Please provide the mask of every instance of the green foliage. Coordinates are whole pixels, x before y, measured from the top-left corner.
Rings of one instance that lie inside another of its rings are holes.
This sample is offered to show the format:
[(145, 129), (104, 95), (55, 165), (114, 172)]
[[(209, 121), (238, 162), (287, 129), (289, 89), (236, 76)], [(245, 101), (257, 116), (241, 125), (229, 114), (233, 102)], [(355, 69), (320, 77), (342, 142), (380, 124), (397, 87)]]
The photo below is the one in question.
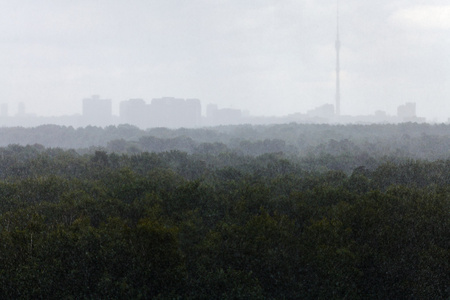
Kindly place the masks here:
[[(331, 141), (318, 153), (303, 157), (275, 152), (288, 145), (271, 138), (260, 143), (250, 137), (264, 134), (257, 127), (234, 128), (249, 137), (248, 143), (242, 140), (228, 141), (230, 145), (245, 145), (250, 149), (256, 145), (267, 147), (259, 157), (231, 151), (226, 144), (195, 145), (191, 142), (202, 138), (191, 132), (191, 139), (140, 139), (135, 128), (121, 127), (121, 131), (134, 135), (136, 143), (147, 143), (149, 147), (156, 147), (155, 143), (182, 143), (196, 153), (173, 151), (157, 153), (129, 153), (123, 142), (115, 145), (120, 153), (109, 153), (99, 147), (82, 155), (72, 150), (48, 149), (41, 146), (9, 146), (0, 150), (0, 298), (5, 299), (345, 299), (449, 299), (450, 160), (384, 159), (361, 155), (361, 145), (350, 140)], [(296, 124), (263, 129), (282, 136), (295, 135)], [(161, 129), (148, 131), (157, 135), (175, 135), (179, 133)], [(115, 134), (116, 128), (99, 129), (91, 128), (92, 132)], [(331, 136), (330, 127), (319, 127), (313, 129)], [(207, 136), (230, 135), (225, 127), (222, 133), (204, 132)]]

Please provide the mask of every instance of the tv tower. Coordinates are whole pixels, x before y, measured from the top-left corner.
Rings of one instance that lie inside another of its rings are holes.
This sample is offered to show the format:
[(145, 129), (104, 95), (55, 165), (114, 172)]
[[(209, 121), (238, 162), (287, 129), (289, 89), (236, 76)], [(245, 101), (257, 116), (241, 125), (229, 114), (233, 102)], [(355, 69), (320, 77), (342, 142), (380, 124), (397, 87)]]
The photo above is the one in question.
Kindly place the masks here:
[(335, 103), (336, 101), (335, 114), (336, 116), (340, 116), (340, 80), (339, 76), (340, 70), (340, 59), (339, 54), (340, 48), (339, 27), (339, 0), (337, 0), (337, 11), (336, 9), (337, 16), (336, 21), (337, 19), (337, 33), (335, 45), (336, 51), (336, 88)]

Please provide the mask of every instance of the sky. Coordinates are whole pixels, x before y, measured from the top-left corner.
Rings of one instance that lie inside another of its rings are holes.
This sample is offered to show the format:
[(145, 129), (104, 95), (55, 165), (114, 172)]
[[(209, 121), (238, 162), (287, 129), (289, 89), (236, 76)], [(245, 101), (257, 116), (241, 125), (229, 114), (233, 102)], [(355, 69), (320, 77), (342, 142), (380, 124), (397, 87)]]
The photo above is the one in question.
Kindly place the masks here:
[[(251, 115), (280, 116), (295, 113), (302, 113), (324, 104), (335, 104), (335, 80), (336, 0), (107, 0), (19, 0), (15, 1), (0, 1), (0, 103), (8, 103), (10, 114), (15, 114), (19, 102), (25, 102), (27, 112), (45, 116), (81, 113), (82, 99), (95, 94), (113, 100), (113, 113), (118, 113), (119, 102), (133, 98), (142, 98), (147, 101), (164, 96), (200, 99), (203, 107), (210, 103), (225, 107), (248, 110)], [(448, 0), (380, 0), (374, 1), (340, 0), (341, 80), (341, 115), (368, 115), (380, 110), (394, 116), (398, 106), (407, 102), (416, 102), (418, 115), (430, 121), (447, 121), (450, 116), (450, 4)]]

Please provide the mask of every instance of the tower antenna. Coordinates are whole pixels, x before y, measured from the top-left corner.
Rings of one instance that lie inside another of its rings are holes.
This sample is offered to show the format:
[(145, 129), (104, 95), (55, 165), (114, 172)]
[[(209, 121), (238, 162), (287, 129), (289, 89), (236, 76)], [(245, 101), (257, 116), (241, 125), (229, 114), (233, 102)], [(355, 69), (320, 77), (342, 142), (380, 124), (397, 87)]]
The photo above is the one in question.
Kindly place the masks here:
[(337, 24), (337, 33), (335, 45), (336, 51), (336, 92), (335, 99), (336, 105), (335, 112), (336, 116), (340, 116), (340, 76), (339, 78), (340, 72), (340, 58), (339, 54), (340, 50), (340, 46), (339, 27), (339, 0), (337, 0), (336, 21), (337, 21), (336, 26)]

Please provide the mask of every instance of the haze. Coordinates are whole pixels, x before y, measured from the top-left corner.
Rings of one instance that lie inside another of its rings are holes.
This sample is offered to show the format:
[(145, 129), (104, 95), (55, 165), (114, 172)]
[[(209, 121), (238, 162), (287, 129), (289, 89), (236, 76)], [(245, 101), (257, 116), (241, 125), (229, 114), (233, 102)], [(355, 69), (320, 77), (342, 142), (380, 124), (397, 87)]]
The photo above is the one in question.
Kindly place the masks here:
[[(28, 111), (45, 116), (81, 113), (82, 99), (97, 93), (113, 100), (113, 113), (118, 113), (119, 102), (132, 98), (150, 99), (166, 96), (200, 99), (203, 108), (210, 103), (225, 107), (249, 110), (252, 115), (278, 116), (307, 111), (327, 103), (334, 104), (335, 76), (336, 0), (241, 1), (235, 0), (211, 1), (203, 0), (181, 1), (168, 0), (150, 1), (3, 1), (0, 5), (0, 83), (0, 103), (8, 103), (13, 115), (19, 102), (25, 102)], [(391, 0), (368, 1), (342, 0), (340, 4), (341, 73), (341, 114), (370, 114), (379, 109), (395, 115), (397, 106), (407, 102), (416, 102), (418, 115), (434, 121), (447, 121), (450, 116), (450, 59), (450, 6), (447, 1)]]

